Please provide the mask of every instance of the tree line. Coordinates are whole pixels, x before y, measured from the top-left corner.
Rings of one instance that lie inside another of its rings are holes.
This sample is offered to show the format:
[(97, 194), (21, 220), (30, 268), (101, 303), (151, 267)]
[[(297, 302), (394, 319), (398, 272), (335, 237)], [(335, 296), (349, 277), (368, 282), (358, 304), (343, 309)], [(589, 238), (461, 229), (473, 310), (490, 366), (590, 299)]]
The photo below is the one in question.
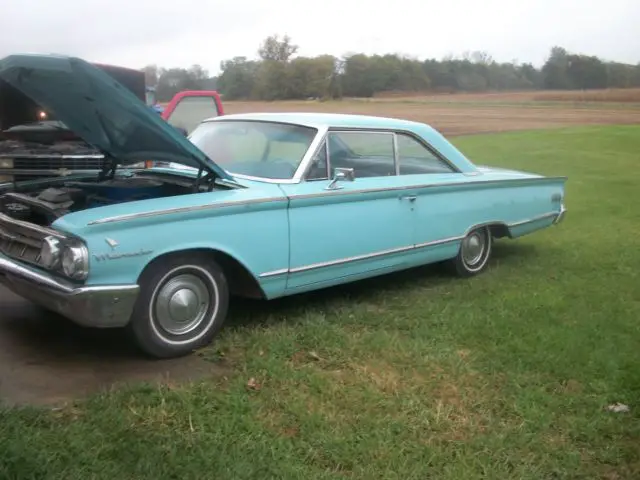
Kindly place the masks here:
[(370, 97), (385, 92), (471, 92), (539, 89), (562, 90), (640, 87), (640, 66), (606, 61), (594, 56), (572, 53), (561, 47), (553, 47), (544, 65), (539, 69), (530, 63), (496, 62), (487, 52), (470, 52), (458, 57), (449, 56), (440, 60), (432, 59), (420, 60), (395, 54), (378, 55), (350, 54), (340, 58), (330, 55), (311, 57), (296, 56), (298, 48), (288, 36), (281, 37), (274, 35), (265, 39), (259, 47), (257, 59), (238, 56), (221, 62), (219, 75), (212, 77), (199, 64), (188, 68), (162, 68), (152, 64), (144, 68), (148, 84), (156, 87), (158, 101), (167, 101), (178, 91), (188, 89), (217, 89), (229, 100), (239, 99), (278, 100), (315, 98)]

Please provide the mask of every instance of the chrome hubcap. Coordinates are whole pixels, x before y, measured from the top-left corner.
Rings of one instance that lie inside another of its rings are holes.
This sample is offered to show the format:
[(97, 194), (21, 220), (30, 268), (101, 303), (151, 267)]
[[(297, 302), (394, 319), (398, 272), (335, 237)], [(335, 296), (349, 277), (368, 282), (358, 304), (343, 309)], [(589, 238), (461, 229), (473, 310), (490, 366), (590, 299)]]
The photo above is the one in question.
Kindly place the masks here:
[(198, 276), (191, 274), (181, 274), (171, 279), (161, 287), (157, 294), (155, 302), (155, 313), (158, 324), (167, 332), (174, 335), (183, 335), (197, 328), (205, 318), (210, 305), (210, 294), (205, 284)]
[(480, 233), (474, 232), (463, 240), (462, 249), (462, 256), (465, 263), (469, 266), (473, 266), (482, 260), (485, 248), (485, 237)]

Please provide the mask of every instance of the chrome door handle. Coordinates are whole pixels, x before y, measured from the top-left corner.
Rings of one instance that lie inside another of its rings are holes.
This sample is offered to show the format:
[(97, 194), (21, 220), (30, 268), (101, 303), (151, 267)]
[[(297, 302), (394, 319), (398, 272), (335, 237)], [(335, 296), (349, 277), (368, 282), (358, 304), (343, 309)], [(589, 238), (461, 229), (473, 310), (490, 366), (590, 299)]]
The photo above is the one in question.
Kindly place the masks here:
[(411, 202), (414, 202), (417, 198), (417, 196), (415, 195), (411, 195), (407, 196), (401, 196), (400, 199), (403, 200), (407, 200)]

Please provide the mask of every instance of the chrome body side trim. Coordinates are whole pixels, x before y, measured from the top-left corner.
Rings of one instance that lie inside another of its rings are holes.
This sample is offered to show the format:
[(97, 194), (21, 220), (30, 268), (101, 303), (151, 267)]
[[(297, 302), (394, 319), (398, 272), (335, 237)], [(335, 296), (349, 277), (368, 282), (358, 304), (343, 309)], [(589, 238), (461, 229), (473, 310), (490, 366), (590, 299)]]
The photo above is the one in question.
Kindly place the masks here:
[(0, 283), (22, 297), (62, 315), (83, 326), (104, 328), (121, 327), (127, 324), (129, 320), (139, 293), (139, 285), (131, 285), (77, 286), (73, 284), (27, 267), (0, 255)]
[(282, 197), (255, 199), (230, 202), (219, 204), (212, 204), (184, 207), (121, 215), (91, 221), (87, 225), (94, 225), (121, 221), (140, 218), (144, 218), (162, 215), (221, 208), (244, 205), (282, 201), (315, 198), (334, 195), (355, 195), (365, 193), (372, 193), (390, 191), (394, 191), (459, 186), (470, 186), (504, 184), (506, 186), (513, 184), (536, 182), (566, 180), (567, 177), (538, 177), (540, 178), (507, 179), (483, 181), (451, 182), (434, 183), (393, 187), (387, 187), (353, 190), (330, 190), (317, 193), (294, 195), (287, 197)]
[(289, 269), (289, 273), (298, 273), (310, 270), (349, 263), (361, 260), (369, 259), (413, 250), (416, 247), (412, 246), (400, 247), (372, 253), (344, 258), (325, 262), (321, 262)]
[(283, 201), (287, 201), (288, 197), (270, 197), (268, 198), (261, 198), (255, 199), (234, 201), (216, 204), (208, 204), (195, 206), (181, 207), (145, 212), (141, 212), (110, 217), (90, 221), (87, 225), (96, 225), (136, 219), (153, 217), (163, 215), (176, 214), (207, 210), (211, 210), (237, 206), (276, 202)]
[(566, 208), (564, 204), (562, 204), (561, 207), (560, 212), (559, 212), (554, 220), (554, 225), (556, 225), (562, 222), (564, 219), (565, 218), (567, 209)]
[(463, 237), (453, 237), (412, 245), (394, 248), (362, 255), (343, 258), (330, 261), (317, 263), (289, 269), (282, 269), (261, 274), (259, 278), (281, 275), (291, 273), (298, 273), (321, 268), (345, 264), (357, 261), (370, 259), (419, 249), (438, 246), (462, 240)]
[[(457, 236), (433, 241), (416, 244), (414, 248), (417, 249), (429, 247), (437, 246), (458, 241), (460, 241), (465, 238), (466, 234), (462, 236)], [(477, 227), (473, 226), (468, 231)]]
[(533, 217), (516, 222), (511, 223), (507, 225), (510, 228), (518, 227), (524, 225), (538, 221), (550, 218), (557, 217), (562, 214), (562, 210), (561, 212), (551, 212)]
[(370, 259), (388, 255), (453, 243), (461, 241), (473, 230), (477, 228), (495, 225), (505, 225), (509, 228), (517, 227), (538, 221), (550, 218), (554, 218), (554, 224), (560, 223), (565, 214), (566, 210), (563, 204), (559, 212), (551, 212), (509, 224), (499, 221), (486, 222), (470, 226), (463, 235), (457, 236), (406, 246), (380, 251), (362, 255), (349, 257), (292, 268), (285, 268), (263, 273), (258, 276), (263, 278), (296, 273), (327, 267), (345, 264), (357, 261)]
[(270, 277), (277, 276), (289, 273), (289, 269), (287, 268), (283, 268), (285, 269), (282, 269), (266, 272), (259, 275), (260, 278), (266, 278)]
[(381, 192), (436, 188), (459, 186), (477, 186), (502, 184), (508, 186), (525, 183), (551, 181), (566, 180), (566, 177), (536, 177), (534, 178), (500, 179), (498, 180), (486, 180), (458, 181), (434, 183), (406, 185), (394, 187), (384, 187), (363, 189), (339, 191), (320, 192), (316, 193), (293, 195), (289, 197), (292, 200), (306, 199), (334, 195), (352, 195)]

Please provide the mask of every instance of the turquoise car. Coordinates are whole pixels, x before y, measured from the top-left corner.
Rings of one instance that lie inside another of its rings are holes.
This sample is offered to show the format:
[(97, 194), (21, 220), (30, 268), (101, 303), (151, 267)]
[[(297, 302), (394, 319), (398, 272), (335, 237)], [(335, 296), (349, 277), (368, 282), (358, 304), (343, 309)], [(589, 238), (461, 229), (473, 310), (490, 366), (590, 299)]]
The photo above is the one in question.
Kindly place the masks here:
[[(310, 113), (263, 113), (221, 116), (204, 121), (186, 139), (137, 98), (90, 64), (75, 58), (40, 56), (13, 56), (0, 61), (0, 78), (47, 108), (87, 142), (105, 153), (102, 173), (13, 185), (0, 199), (0, 281), (11, 290), (82, 325), (102, 328), (125, 327), (144, 353), (160, 358), (184, 355), (211, 342), (225, 321), (230, 296), (270, 299), (350, 282), (426, 264), (445, 262), (454, 274), (465, 277), (479, 274), (489, 266), (494, 238), (517, 238), (560, 222), (565, 215), (565, 177), (549, 177), (516, 171), (477, 166), (429, 125), (405, 120), (364, 116)], [(169, 162), (167, 168), (131, 168), (147, 160)]]

